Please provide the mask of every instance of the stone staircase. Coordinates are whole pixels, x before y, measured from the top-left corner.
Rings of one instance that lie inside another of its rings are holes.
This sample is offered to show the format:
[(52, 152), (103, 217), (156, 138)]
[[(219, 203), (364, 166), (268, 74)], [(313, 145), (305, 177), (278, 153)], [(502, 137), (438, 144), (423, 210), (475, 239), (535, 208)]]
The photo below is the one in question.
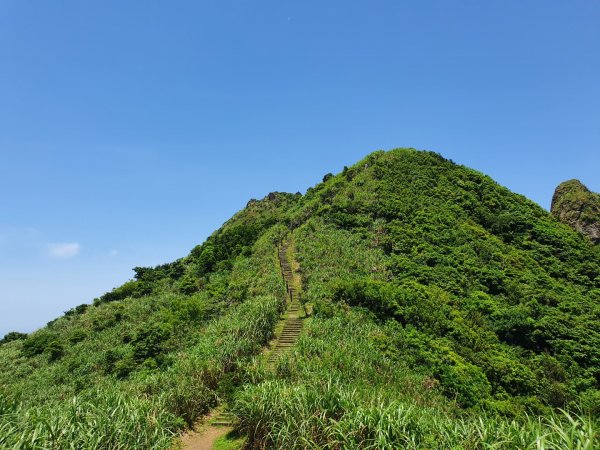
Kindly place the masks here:
[(286, 300), (286, 311), (284, 317), (284, 322), (282, 331), (269, 355), (268, 362), (271, 368), (280, 356), (294, 346), (298, 338), (302, 328), (302, 324), (303, 308), (300, 301), (299, 292), (294, 281), (293, 268), (288, 258), (287, 253), (289, 247), (289, 243), (282, 243), (278, 249), (278, 253), (281, 271), (285, 282), (288, 296)]
[[(280, 245), (278, 252), (279, 261), (282, 275), (286, 285), (287, 295), (285, 312), (283, 318), (283, 328), (276, 341), (269, 351), (267, 362), (269, 369), (272, 370), (278, 358), (294, 346), (301, 332), (304, 314), (304, 310), (300, 301), (299, 292), (294, 281), (294, 275), (292, 266), (287, 255), (289, 244), (285, 242)], [(211, 425), (217, 427), (234, 427), (234, 416), (228, 412), (225, 406), (216, 411), (210, 421)]]
[(217, 427), (233, 427), (234, 423), (235, 417), (224, 408), (215, 413), (210, 422), (211, 425)]

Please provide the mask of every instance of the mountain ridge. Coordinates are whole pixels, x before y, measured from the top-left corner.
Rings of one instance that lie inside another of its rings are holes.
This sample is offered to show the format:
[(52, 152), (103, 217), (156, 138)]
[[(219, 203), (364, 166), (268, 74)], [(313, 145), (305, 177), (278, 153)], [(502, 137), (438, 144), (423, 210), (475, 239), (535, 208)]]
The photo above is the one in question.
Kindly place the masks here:
[[(128, 442), (141, 448), (168, 448), (174, 434), (226, 399), (250, 448), (302, 448), (302, 442), (324, 449), (341, 439), (346, 447), (373, 445), (379, 435), (391, 448), (415, 443), (412, 448), (477, 448), (480, 443), (513, 442), (513, 448), (532, 448), (542, 432), (559, 440), (550, 423), (563, 423), (558, 408), (570, 411), (573, 427), (590, 426), (595, 440), (600, 406), (600, 249), (533, 202), (501, 186), (487, 176), (430, 152), (399, 149), (374, 152), (336, 175), (330, 174), (304, 194), (273, 193), (252, 201), (182, 259), (151, 268), (135, 268), (135, 278), (94, 301), (93, 305), (76, 307), (40, 331), (0, 345), (0, 410), (7, 411), (0, 424), (14, 430), (6, 442), (24, 435), (55, 444), (98, 436), (86, 422), (61, 441), (40, 421), (28, 421), (26, 417), (56, 417), (68, 429), (78, 422), (65, 398), (105, 425), (103, 448)], [(290, 238), (302, 281), (304, 302), (313, 315), (307, 319), (295, 347), (268, 371), (259, 354), (272, 335), (285, 295), (277, 258), (277, 243)], [(117, 432), (117, 427), (137, 427), (136, 441)], [(120, 403), (111, 424), (101, 411)]]

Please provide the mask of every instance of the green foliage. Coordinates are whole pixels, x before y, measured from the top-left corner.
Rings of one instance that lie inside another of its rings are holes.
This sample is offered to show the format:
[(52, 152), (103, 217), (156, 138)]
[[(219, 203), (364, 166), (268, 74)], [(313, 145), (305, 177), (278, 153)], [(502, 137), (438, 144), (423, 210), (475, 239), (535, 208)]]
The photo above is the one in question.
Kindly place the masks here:
[[(549, 214), (521, 196), (513, 194), (477, 172), (458, 166), (434, 153), (403, 150), (375, 153), (307, 193), (300, 210), (311, 210), (311, 216), (296, 233), (307, 298), (315, 303), (315, 313), (332, 317), (344, 310), (343, 305), (369, 309), (380, 322), (392, 318), (411, 331), (397, 347), (415, 367), (427, 367), (431, 376), (439, 380), (442, 391), (462, 405), (483, 407), (510, 415), (520, 415), (527, 411), (543, 413), (549, 408), (579, 404), (600, 388), (600, 338), (598, 285), (600, 270), (600, 253), (583, 238), (555, 222)], [(539, 361), (551, 361), (552, 370), (540, 368)]]
[(543, 418), (525, 416), (519, 420), (510, 420), (479, 411), (469, 415), (441, 395), (447, 389), (428, 376), (423, 365), (420, 373), (408, 367), (407, 355), (415, 353), (415, 345), (406, 353), (398, 354), (397, 344), (420, 339), (426, 348), (431, 348), (431, 363), (445, 371), (452, 381), (462, 380), (462, 386), (456, 385), (457, 393), (462, 389), (475, 390), (478, 382), (485, 386), (485, 378), (472, 366), (449, 363), (453, 352), (435, 343), (425, 341), (426, 337), (414, 330), (403, 332), (396, 322), (382, 324), (371, 321), (365, 312), (350, 310), (328, 318), (314, 318), (308, 323), (294, 352), (280, 361), (275, 375), (269, 376), (256, 367), (253, 382), (236, 394), (232, 407), (243, 432), (248, 435), (249, 448), (412, 448), (416, 449), (481, 448), (531, 449), (550, 448), (594, 448), (600, 443), (598, 416), (558, 414), (548, 414)]
[(0, 354), (0, 448), (169, 448), (174, 434), (205, 412), (242, 380), (245, 366), (270, 338), (281, 307), (285, 289), (278, 269), (275, 246), (281, 235), (281, 227), (261, 231), (248, 256), (239, 255), (232, 260), (230, 269), (209, 273), (201, 290), (188, 295), (180, 293), (176, 281), (170, 287), (163, 278), (149, 279), (152, 273), (142, 270), (138, 282), (153, 283), (153, 291), (142, 297), (128, 297), (119, 301), (97, 302), (95, 307), (83, 308), (55, 320), (52, 325), (2, 347)]
[(18, 340), (26, 339), (28, 335), (26, 333), (16, 332), (9, 332), (0, 340), (0, 344), (2, 344)]
[(144, 399), (132, 398), (121, 393), (108, 390), (93, 390), (85, 395), (72, 398), (59, 404), (29, 408), (21, 404), (12, 402), (0, 396), (0, 448), (26, 448), (31, 449), (54, 448), (118, 449), (131, 448), (163, 449), (168, 447), (173, 435), (172, 430), (181, 425), (177, 418), (168, 412), (162, 404)]
[(137, 331), (131, 342), (133, 349), (133, 355), (136, 360), (142, 362), (149, 358), (154, 358), (162, 353), (164, 349), (165, 343), (171, 336), (172, 332), (172, 328), (166, 323), (159, 323), (146, 325)]
[[(528, 200), (507, 190), (478, 172), (454, 164), (434, 153), (400, 149), (376, 152), (336, 176), (329, 174), (305, 195), (272, 193), (262, 200), (253, 200), (185, 258), (152, 268), (135, 267), (135, 278), (87, 305), (79, 305), (34, 334), (7, 334), (0, 347), (0, 448), (169, 448), (172, 436), (224, 399), (228, 399), (252, 448), (598, 448), (598, 416), (600, 412), (600, 249)], [(302, 300), (313, 308), (294, 350), (280, 358), (271, 374), (257, 356), (271, 337), (286, 294), (276, 255), (276, 246), (284, 237), (293, 239), (302, 282)]]
[(365, 401), (352, 386), (344, 385), (332, 380), (327, 380), (314, 386), (300, 385), (290, 385), (274, 380), (246, 390), (238, 397), (235, 408), (243, 430), (250, 435), (250, 448), (323, 449), (358, 448), (396, 449), (473, 449), (496, 448), (517, 450), (562, 449), (595, 449), (600, 443), (598, 420), (588, 416), (562, 415), (551, 415), (545, 418), (527, 418), (524, 422), (508, 421), (492, 417), (466, 418), (456, 417), (441, 410), (396, 400), (386, 400), (377, 396)]
[(59, 347), (59, 341), (58, 334), (49, 330), (41, 330), (28, 336), (24, 341), (22, 347), (22, 352), (24, 356), (32, 357), (40, 354), (48, 350)]

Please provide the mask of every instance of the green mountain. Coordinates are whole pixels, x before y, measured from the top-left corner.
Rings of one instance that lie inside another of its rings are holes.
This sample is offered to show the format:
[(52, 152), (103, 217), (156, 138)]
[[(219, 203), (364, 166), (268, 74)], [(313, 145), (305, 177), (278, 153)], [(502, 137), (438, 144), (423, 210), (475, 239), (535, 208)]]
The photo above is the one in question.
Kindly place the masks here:
[(596, 243), (600, 243), (600, 194), (592, 192), (578, 180), (570, 180), (560, 184), (556, 189), (552, 201), (551, 212), (557, 218), (589, 238)]
[[(529, 200), (502, 187), (488, 177), (430, 152), (399, 149), (376, 152), (336, 175), (328, 174), (304, 195), (275, 193), (251, 202), (186, 257), (154, 268), (135, 268), (135, 278), (94, 301), (92, 305), (79, 305), (31, 335), (10, 334), (0, 346), (0, 448), (169, 448), (179, 433), (217, 405), (225, 404), (247, 448), (417, 448), (421, 449), (538, 448), (599, 448), (600, 412), (600, 248)], [(289, 332), (289, 287), (303, 304), (295, 333)], [(275, 337), (279, 347), (270, 353), (266, 344)]]

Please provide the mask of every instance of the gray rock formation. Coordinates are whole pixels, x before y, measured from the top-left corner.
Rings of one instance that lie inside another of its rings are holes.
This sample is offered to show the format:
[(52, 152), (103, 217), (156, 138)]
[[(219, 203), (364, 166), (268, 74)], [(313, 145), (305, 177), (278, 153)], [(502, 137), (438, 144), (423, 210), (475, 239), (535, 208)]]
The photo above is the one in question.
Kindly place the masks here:
[(552, 214), (562, 222), (568, 225), (589, 238), (596, 244), (600, 244), (600, 194), (591, 192), (588, 188), (579, 181), (574, 179), (562, 183), (557, 187), (553, 196), (551, 208)]

